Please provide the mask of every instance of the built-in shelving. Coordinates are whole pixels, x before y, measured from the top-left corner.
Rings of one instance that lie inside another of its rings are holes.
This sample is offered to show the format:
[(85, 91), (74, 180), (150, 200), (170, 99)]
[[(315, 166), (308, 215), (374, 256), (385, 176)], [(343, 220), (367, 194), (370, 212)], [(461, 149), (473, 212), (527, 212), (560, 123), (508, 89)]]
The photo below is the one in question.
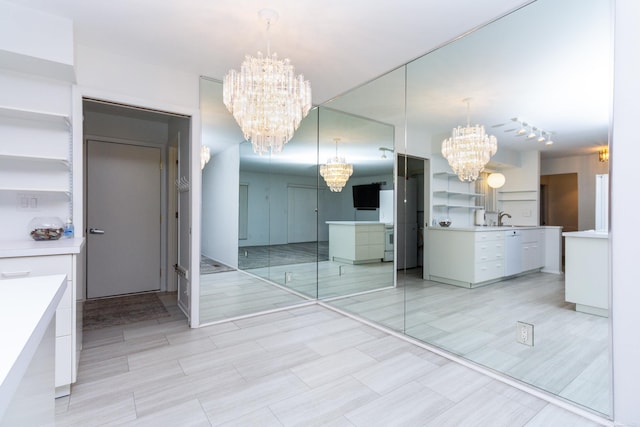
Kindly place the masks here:
[(484, 195), (476, 191), (475, 183), (460, 181), (457, 175), (451, 171), (434, 172), (431, 188), (432, 190), (432, 207), (433, 211), (432, 216), (436, 220), (443, 217), (449, 218), (455, 224), (459, 226), (470, 225), (473, 220), (472, 214), (475, 210), (484, 209), (484, 204), (482, 202)]
[(0, 106), (0, 116), (8, 118), (34, 121), (58, 125), (63, 125), (69, 127), (72, 125), (69, 117), (61, 114), (41, 111), (16, 108), (4, 106)]
[(68, 169), (70, 165), (69, 159), (65, 158), (50, 156), (40, 156), (28, 155), (10, 154), (0, 153), (0, 160), (7, 160), (12, 161), (16, 160), (21, 161), (37, 162), (50, 163), (58, 163), (63, 165)]
[[(63, 217), (72, 217), (73, 206), (72, 189), (72, 129), (70, 117), (64, 114), (0, 105), (0, 185), (0, 199), (4, 209), (8, 208), (14, 222), (27, 222), (35, 215), (44, 212), (48, 215)], [(21, 205), (21, 200), (26, 197), (37, 200), (36, 204), (26, 207)], [(16, 208), (11, 207), (15, 203)]]

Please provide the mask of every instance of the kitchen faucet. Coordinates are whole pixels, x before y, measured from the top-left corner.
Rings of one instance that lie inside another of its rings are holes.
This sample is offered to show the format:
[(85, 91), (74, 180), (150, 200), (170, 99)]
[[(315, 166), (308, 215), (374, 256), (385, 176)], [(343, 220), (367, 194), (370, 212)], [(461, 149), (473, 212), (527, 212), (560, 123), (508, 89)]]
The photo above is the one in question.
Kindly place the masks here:
[(511, 218), (511, 215), (505, 212), (500, 211), (499, 213), (498, 211), (498, 226), (502, 226), (504, 225), (502, 221), (503, 217)]

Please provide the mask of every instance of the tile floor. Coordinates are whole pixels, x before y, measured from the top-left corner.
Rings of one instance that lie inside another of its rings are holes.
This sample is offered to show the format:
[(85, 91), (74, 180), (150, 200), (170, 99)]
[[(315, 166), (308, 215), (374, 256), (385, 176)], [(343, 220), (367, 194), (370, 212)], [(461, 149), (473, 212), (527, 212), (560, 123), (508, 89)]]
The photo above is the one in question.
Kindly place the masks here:
[(56, 426), (130, 425), (135, 426), (433, 426), (563, 426), (595, 426), (600, 424), (581, 417), (396, 337), (316, 304), (191, 330), (175, 304), (175, 295), (164, 295), (163, 299), (172, 317), (86, 332), (78, 379), (70, 395), (56, 400)]

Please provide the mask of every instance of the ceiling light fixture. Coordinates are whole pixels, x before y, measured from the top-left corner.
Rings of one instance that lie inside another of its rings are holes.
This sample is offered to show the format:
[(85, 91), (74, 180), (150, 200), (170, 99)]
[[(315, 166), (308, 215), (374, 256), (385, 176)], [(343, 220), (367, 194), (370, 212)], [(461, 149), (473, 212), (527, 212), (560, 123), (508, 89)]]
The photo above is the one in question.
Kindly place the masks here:
[(393, 152), (393, 149), (391, 149), (384, 147), (380, 147), (379, 149), (382, 153), (381, 158), (383, 159), (387, 159), (386, 153), (387, 151), (392, 152)]
[(201, 170), (204, 169), (205, 165), (209, 162), (210, 158), (210, 150), (208, 146), (202, 144), (201, 149), (201, 158), (200, 156), (201, 164)]
[[(225, 77), (223, 84), (223, 101), (241, 128), (245, 139), (252, 143), (254, 152), (261, 154), (269, 152), (274, 153), (280, 152), (285, 144), (290, 141), (302, 120), (308, 113), (311, 107), (311, 89), (309, 81), (305, 80), (302, 74), (296, 76), (289, 59), (279, 60), (276, 53), (271, 54), (269, 37), (267, 37), (267, 56), (258, 51), (257, 57), (246, 56), (239, 72), (232, 68)], [(269, 9), (264, 9), (259, 12), (259, 17), (266, 21), (268, 35), (271, 24), (279, 18), (277, 12)]]
[(539, 136), (537, 140), (539, 142), (545, 142), (546, 140), (545, 136), (543, 135), (546, 133), (541, 130)]
[(471, 182), (476, 180), (490, 159), (497, 151), (497, 140), (495, 136), (485, 134), (484, 126), (480, 125), (470, 126), (470, 104), (471, 98), (462, 100), (467, 103), (467, 127), (458, 126), (452, 130), (452, 136), (443, 141), (441, 150), (443, 155), (447, 160), (450, 165), (461, 181), (466, 181)]
[(344, 157), (338, 157), (338, 150), (337, 146), (340, 139), (336, 137), (335, 141), (335, 157), (329, 158), (326, 164), (320, 165), (320, 174), (324, 179), (326, 183), (332, 192), (341, 192), (346, 183), (353, 172), (353, 165), (346, 163), (346, 162)]

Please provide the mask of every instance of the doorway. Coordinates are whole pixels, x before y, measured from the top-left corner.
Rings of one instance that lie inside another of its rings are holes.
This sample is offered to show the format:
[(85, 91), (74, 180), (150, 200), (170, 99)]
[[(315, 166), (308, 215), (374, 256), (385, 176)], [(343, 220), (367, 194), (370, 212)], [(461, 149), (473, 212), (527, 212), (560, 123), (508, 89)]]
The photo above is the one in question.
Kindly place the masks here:
[[(540, 223), (544, 226), (562, 226), (563, 232), (569, 232), (578, 231), (579, 227), (578, 173), (544, 175), (540, 177)], [(562, 264), (564, 267), (564, 237), (562, 240)]]
[[(84, 175), (85, 197), (83, 209), (86, 227), (83, 231), (87, 241), (87, 298), (92, 299), (143, 293), (171, 294), (168, 299), (177, 301), (179, 276), (175, 272), (175, 266), (184, 264), (190, 257), (189, 227), (190, 223), (190, 191), (178, 193), (177, 176), (187, 181), (190, 174), (191, 117), (129, 106), (84, 97), (83, 102)], [(90, 182), (95, 166), (90, 158), (97, 150), (110, 160), (103, 173), (117, 176), (118, 184), (107, 184), (101, 196), (94, 192), (95, 184)], [(113, 228), (119, 225), (109, 225), (109, 233), (102, 224), (94, 224), (93, 212), (109, 212), (108, 220), (124, 224), (123, 229), (132, 224), (138, 225), (117, 238)], [(99, 239), (108, 235), (117, 249), (107, 250), (124, 256), (116, 261), (108, 261), (99, 249)], [(129, 212), (132, 204), (137, 210), (148, 197), (152, 200), (148, 204), (156, 207), (152, 210)], [(129, 190), (139, 193), (124, 200), (117, 199)], [(137, 277), (139, 270), (144, 270), (148, 276), (144, 279)], [(132, 261), (136, 266), (134, 270), (121, 264)], [(103, 206), (97, 208), (90, 206), (97, 198)], [(177, 214), (179, 209), (182, 216), (180, 228)], [(136, 234), (143, 230), (148, 233), (143, 237)], [(180, 167), (175, 163), (178, 158), (182, 161)], [(139, 261), (140, 257), (146, 258), (144, 264)], [(182, 281), (183, 288), (190, 284)], [(114, 286), (113, 281), (121, 282)]]

